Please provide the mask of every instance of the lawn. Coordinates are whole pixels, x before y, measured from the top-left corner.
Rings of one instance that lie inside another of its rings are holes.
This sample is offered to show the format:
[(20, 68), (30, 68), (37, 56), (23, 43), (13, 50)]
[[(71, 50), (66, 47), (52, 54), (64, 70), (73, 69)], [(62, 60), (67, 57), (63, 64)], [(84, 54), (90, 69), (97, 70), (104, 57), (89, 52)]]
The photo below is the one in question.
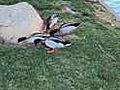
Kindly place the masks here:
[(0, 4), (7, 4), (7, 5), (16, 3), (22, 1), (26, 1), (33, 5), (37, 10), (42, 17), (46, 18), (53, 13), (56, 13), (60, 15), (60, 20), (65, 22), (72, 21), (78, 22), (82, 22), (82, 24), (78, 29), (74, 31), (73, 35), (68, 38), (72, 40), (73, 45), (70, 47), (62, 49), (57, 53), (55, 54), (47, 54), (45, 49), (43, 48), (45, 47), (22, 46), (11, 45), (5, 44), (0, 44), (0, 90), (120, 90), (120, 29), (118, 28), (109, 26), (107, 23), (103, 22), (97, 18), (92, 14), (93, 10), (90, 3), (86, 3), (85, 0), (67, 0), (65, 1), (71, 4), (73, 9), (80, 13), (79, 15), (72, 15), (68, 13), (61, 12), (61, 4), (62, 0), (0, 0)]

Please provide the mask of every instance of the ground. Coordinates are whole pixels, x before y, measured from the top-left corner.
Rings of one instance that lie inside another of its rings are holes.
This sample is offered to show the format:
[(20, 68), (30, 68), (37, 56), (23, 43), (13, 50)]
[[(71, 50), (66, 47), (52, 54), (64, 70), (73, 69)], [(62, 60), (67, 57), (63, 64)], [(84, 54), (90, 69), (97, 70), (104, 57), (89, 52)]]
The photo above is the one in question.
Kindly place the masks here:
[(74, 31), (72, 36), (70, 38), (73, 44), (72, 46), (67, 48), (61, 49), (58, 53), (54, 54), (47, 54), (46, 51), (43, 46), (41, 47), (25, 46), (21, 46), (4, 44), (0, 44), (0, 90), (120, 90), (120, 29), (115, 27), (110, 26), (110, 25), (105, 22), (103, 22), (93, 15), (93, 10), (90, 3), (88, 3), (84, 0), (67, 0), (65, 1), (71, 4), (73, 9), (80, 13), (79, 15), (72, 15), (68, 13), (62, 12), (61, 11), (61, 7), (60, 2), (61, 4), (62, 0), (0, 0), (1, 5), (2, 4), (13, 4), (17, 2), (24, 1), (26, 1), (33, 5), (38, 11), (40, 15), (46, 18), (53, 13), (56, 13), (60, 15), (60, 20), (65, 22), (72, 21), (78, 22), (82, 22), (81, 26), (76, 30)]

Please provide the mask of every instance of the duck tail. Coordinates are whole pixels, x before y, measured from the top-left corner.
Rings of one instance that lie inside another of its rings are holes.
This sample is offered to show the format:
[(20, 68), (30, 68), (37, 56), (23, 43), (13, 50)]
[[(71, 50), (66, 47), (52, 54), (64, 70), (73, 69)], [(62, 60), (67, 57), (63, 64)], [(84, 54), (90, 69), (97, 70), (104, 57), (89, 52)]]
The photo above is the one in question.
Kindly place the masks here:
[(67, 41), (66, 42), (65, 40), (64, 45), (67, 47), (71, 46), (71, 42)]
[(82, 23), (73, 23), (73, 25), (77, 27), (78, 26)]
[(18, 38), (17, 42), (19, 43), (27, 39), (27, 37), (20, 37), (22, 38)]

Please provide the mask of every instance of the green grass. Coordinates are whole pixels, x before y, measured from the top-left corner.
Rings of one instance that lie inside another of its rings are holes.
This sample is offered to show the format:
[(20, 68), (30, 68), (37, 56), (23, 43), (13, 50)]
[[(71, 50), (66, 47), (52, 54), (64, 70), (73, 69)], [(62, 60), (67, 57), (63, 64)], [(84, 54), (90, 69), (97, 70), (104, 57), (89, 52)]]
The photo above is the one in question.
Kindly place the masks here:
[(58, 13), (60, 16), (62, 21), (78, 21), (83, 22), (81, 26), (74, 33), (74, 35), (78, 38), (69, 38), (72, 39), (73, 44), (72, 46), (67, 48), (61, 49), (58, 53), (50, 55), (46, 53), (46, 50), (42, 47), (35, 47), (31, 46), (27, 47), (23, 46), (10, 45), (4, 44), (0, 44), (0, 90), (120, 90), (120, 29), (113, 27), (110, 26), (105, 23), (102, 23), (99, 19), (92, 15), (92, 11), (91, 4), (87, 2), (86, 4), (84, 0), (67, 0), (65, 1), (69, 1), (76, 11), (80, 12), (81, 16), (71, 15), (67, 13), (61, 13), (61, 7), (60, 0), (0, 0), (1, 5), (2, 4), (8, 4), (8, 5), (16, 3), (22, 1), (26, 1), (32, 4), (44, 18), (46, 18), (53, 13)]

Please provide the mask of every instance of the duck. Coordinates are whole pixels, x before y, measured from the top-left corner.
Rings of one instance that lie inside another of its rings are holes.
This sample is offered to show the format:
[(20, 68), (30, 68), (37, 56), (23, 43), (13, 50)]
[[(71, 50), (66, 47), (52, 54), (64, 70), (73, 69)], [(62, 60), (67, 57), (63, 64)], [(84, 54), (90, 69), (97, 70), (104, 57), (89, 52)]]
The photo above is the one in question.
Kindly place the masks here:
[(39, 39), (34, 40), (34, 42), (35, 44), (41, 42), (43, 46), (44, 45), (47, 49), (48, 48), (47, 54), (48, 52), (49, 54), (58, 52), (58, 49), (61, 48), (67, 47), (71, 46), (71, 42), (66, 40), (63, 40), (59, 38), (55, 37), (50, 37), (48, 38), (47, 38), (43, 41), (42, 41)]
[(52, 32), (50, 32), (51, 35), (57, 37), (58, 36), (62, 36), (69, 35), (71, 32), (72, 31), (76, 29), (77, 29), (80, 24), (81, 23), (64, 23), (60, 26), (59, 30), (55, 30)]
[(53, 28), (56, 23), (57, 23), (59, 18), (57, 14), (54, 14), (50, 16), (47, 18), (47, 30), (49, 30)]
[[(26, 42), (27, 43), (34, 43), (34, 40), (38, 39), (42, 41), (43, 41), (47, 38), (51, 36), (48, 34), (38, 33), (34, 33), (32, 34), (28, 37), (21, 37), (17, 39), (17, 42), (20, 43)], [(36, 44), (35, 43), (35, 45), (36, 45)]]

